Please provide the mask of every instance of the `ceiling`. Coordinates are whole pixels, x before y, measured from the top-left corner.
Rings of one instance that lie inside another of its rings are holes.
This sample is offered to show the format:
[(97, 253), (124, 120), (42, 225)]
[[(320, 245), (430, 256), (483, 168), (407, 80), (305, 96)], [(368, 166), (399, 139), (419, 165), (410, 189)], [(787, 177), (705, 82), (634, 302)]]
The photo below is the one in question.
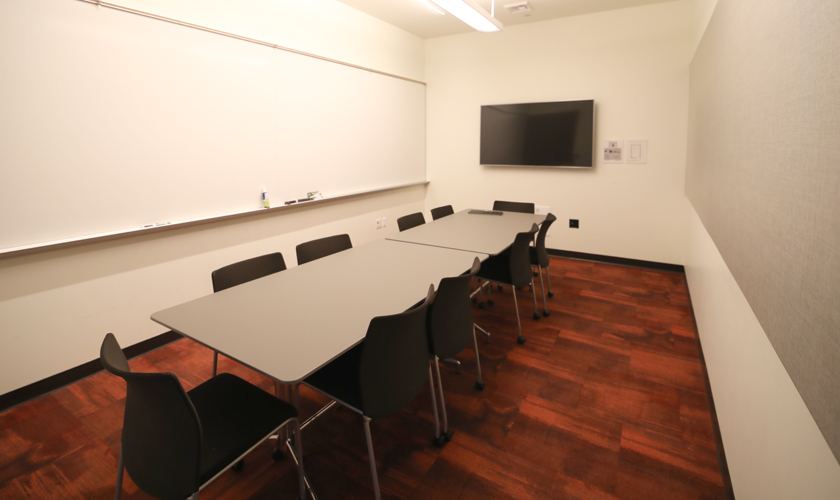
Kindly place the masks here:
[[(417, 0), (338, 0), (343, 3), (425, 39), (471, 32), (475, 31), (449, 13), (442, 15), (436, 13)], [(505, 26), (529, 23), (558, 18), (665, 2), (675, 0), (529, 0), (530, 12), (511, 14), (503, 6), (507, 4), (516, 3), (522, 0), (495, 0), (495, 17)], [(492, 0), (475, 0), (482, 7), (490, 13)]]

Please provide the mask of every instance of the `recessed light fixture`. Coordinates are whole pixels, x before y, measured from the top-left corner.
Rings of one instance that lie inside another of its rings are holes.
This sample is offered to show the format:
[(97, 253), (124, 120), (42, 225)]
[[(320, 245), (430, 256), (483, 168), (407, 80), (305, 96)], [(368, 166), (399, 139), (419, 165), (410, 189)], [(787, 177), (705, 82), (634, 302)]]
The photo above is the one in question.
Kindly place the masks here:
[(500, 31), (503, 25), (489, 13), (482, 8), (473, 0), (431, 0), (431, 1), (478, 31), (487, 32)]

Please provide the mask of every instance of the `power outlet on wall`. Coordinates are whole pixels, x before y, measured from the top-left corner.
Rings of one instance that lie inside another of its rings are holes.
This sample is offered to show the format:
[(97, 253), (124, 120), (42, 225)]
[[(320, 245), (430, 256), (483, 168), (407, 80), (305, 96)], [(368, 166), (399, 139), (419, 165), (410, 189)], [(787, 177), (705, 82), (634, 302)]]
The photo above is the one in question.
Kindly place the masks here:
[(569, 227), (572, 228), (579, 228), (579, 220), (577, 219), (570, 219), (569, 222)]

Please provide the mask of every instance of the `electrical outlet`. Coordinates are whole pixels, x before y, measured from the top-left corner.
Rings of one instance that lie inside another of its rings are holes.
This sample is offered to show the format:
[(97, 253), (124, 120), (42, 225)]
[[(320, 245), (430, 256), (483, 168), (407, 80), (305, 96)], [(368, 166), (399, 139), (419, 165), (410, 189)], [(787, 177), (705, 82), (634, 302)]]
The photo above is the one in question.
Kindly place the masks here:
[(375, 229), (378, 230), (382, 228), (383, 226), (383, 219), (381, 218), (375, 220)]
[(387, 226), (387, 222), (386, 217), (382, 217), (384, 218), (381, 218), (382, 224), (382, 228), (386, 228)]
[(577, 219), (570, 219), (569, 222), (569, 227), (572, 228), (579, 228), (579, 220)]

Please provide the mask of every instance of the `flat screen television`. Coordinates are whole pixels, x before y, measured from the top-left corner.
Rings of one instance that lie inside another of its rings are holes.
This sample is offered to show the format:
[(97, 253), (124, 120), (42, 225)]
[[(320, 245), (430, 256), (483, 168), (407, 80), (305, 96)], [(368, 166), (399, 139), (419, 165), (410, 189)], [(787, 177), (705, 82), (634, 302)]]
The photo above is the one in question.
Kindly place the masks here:
[(589, 100), (495, 105), (481, 106), (480, 164), (487, 165), (562, 167), (592, 167), (594, 148), (594, 100)]

